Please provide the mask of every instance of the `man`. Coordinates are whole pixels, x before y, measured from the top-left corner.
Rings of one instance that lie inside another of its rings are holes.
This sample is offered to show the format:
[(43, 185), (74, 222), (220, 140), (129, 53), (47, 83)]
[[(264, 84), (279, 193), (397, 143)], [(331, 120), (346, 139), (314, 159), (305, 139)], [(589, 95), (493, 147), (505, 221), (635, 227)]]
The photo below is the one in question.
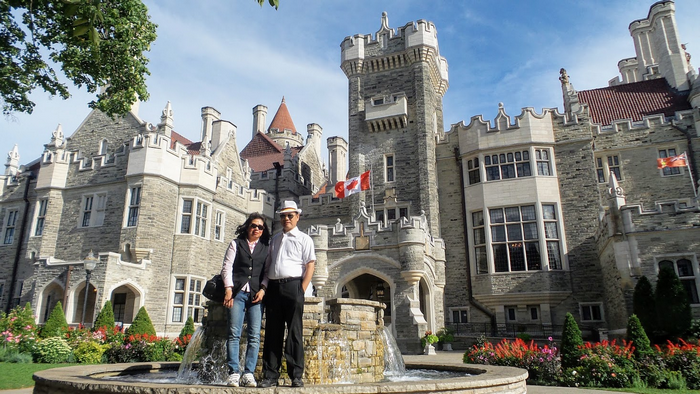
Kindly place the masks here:
[(297, 226), (301, 212), (294, 201), (284, 201), (282, 208), (278, 212), (283, 231), (274, 235), (271, 241), (262, 284), (266, 297), (266, 312), (265, 339), (263, 353), (263, 380), (259, 387), (268, 387), (277, 386), (279, 379), (285, 329), (285, 323), (288, 331), (284, 351), (288, 374), (292, 382), (292, 387), (304, 387), (302, 379), (304, 367), (303, 332), (303, 321), (304, 293), (311, 284), (316, 258), (312, 238), (299, 230)]

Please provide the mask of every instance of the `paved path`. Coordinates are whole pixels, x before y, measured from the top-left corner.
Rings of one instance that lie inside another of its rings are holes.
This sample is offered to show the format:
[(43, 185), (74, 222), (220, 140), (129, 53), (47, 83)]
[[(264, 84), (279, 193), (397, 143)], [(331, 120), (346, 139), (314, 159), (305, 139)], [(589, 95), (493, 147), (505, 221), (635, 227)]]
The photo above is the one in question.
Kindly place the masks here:
[[(537, 386), (527, 385), (528, 394), (619, 394), (619, 392), (604, 391), (579, 388), (572, 388), (545, 386)], [(432, 356), (418, 355), (406, 355), (403, 359), (423, 363), (427, 361), (438, 363), (462, 363), (463, 352), (459, 351), (444, 352), (439, 350), (436, 355)], [(0, 394), (32, 394), (34, 388), (26, 388), (17, 390), (0, 390)], [(254, 388), (250, 390), (254, 393)]]

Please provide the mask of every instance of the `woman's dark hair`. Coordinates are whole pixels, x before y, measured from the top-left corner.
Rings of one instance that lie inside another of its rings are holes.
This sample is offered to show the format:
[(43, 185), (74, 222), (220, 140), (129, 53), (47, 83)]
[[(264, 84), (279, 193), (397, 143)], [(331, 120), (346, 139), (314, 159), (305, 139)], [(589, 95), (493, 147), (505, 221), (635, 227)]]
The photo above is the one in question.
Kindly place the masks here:
[(262, 234), (259, 241), (266, 245), (269, 244), (270, 232), (264, 217), (260, 214), (256, 212), (250, 214), (244, 223), (238, 226), (236, 232), (237, 238), (243, 239), (247, 239), (247, 231), (252, 221), (256, 219), (260, 219), (263, 223), (264, 228)]

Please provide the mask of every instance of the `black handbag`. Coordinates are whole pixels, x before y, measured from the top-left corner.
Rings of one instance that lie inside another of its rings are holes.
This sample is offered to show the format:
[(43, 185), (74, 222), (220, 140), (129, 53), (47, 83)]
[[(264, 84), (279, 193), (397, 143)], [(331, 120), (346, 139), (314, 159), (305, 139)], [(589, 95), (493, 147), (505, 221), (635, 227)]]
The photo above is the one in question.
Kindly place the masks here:
[(215, 302), (223, 302), (225, 295), (225, 287), (221, 275), (217, 274), (209, 280), (206, 283), (203, 290), (202, 289), (202, 294), (208, 299)]

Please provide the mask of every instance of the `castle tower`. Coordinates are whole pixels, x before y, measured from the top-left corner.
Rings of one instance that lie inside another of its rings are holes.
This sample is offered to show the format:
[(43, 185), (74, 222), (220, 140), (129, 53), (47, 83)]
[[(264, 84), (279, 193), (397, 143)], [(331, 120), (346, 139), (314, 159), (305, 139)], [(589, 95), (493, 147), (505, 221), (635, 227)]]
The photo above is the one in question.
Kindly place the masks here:
[(201, 146), (200, 151), (203, 156), (209, 156), (211, 153), (211, 142), (213, 130), (213, 122), (220, 120), (220, 112), (212, 107), (203, 107), (201, 110), (202, 123), (201, 142)]
[(170, 101), (168, 101), (165, 107), (162, 112), (161, 121), (158, 125), (159, 130), (167, 137), (171, 137), (171, 134), (174, 127), (174, 123), (172, 106)]
[[(435, 150), (437, 132), (443, 130), (442, 99), (448, 85), (447, 61), (439, 54), (436, 27), (431, 23), (422, 19), (394, 30), (389, 28), (387, 15), (383, 12), (380, 30), (374, 35), (356, 35), (345, 39), (341, 45), (341, 67), (347, 76), (349, 84), (349, 142), (350, 146), (349, 175), (354, 176), (373, 168), (374, 204), (381, 204), (386, 196), (395, 196), (398, 201), (409, 202), (410, 214), (418, 214), (424, 210), (432, 234), (439, 236), (439, 214)], [(366, 200), (372, 199), (370, 195), (363, 195)]]
[(327, 143), (329, 170), (329, 178), (331, 187), (341, 180), (346, 180), (347, 168), (346, 164), (348, 151), (348, 143), (342, 137), (331, 137), (327, 139)]
[[(638, 80), (643, 80), (664, 77), (668, 81), (669, 85), (679, 90), (689, 90), (688, 73), (692, 70), (687, 53), (679, 39), (675, 17), (675, 6), (673, 1), (659, 1), (652, 6), (646, 19), (642, 19), (632, 22), (629, 27), (630, 34), (633, 38), (635, 46), (637, 65)], [(623, 78), (630, 82), (635, 82), (630, 78), (625, 78), (626, 72), (625, 65), (630, 61), (625, 62), (620, 68)]]
[(316, 154), (319, 160), (322, 160), (321, 153), (321, 139), (323, 131), (321, 126), (315, 123), (307, 124), (307, 139), (306, 146), (313, 146), (314, 151)]
[(303, 145), (303, 138), (297, 131), (295, 127), (283, 97), (280, 105), (268, 129), (267, 135), (274, 141), (283, 147), (289, 146), (292, 147), (298, 147)]
[(266, 119), (268, 108), (263, 105), (258, 105), (253, 108), (253, 120), (252, 137), (253, 139), (258, 132), (265, 133), (265, 127)]

